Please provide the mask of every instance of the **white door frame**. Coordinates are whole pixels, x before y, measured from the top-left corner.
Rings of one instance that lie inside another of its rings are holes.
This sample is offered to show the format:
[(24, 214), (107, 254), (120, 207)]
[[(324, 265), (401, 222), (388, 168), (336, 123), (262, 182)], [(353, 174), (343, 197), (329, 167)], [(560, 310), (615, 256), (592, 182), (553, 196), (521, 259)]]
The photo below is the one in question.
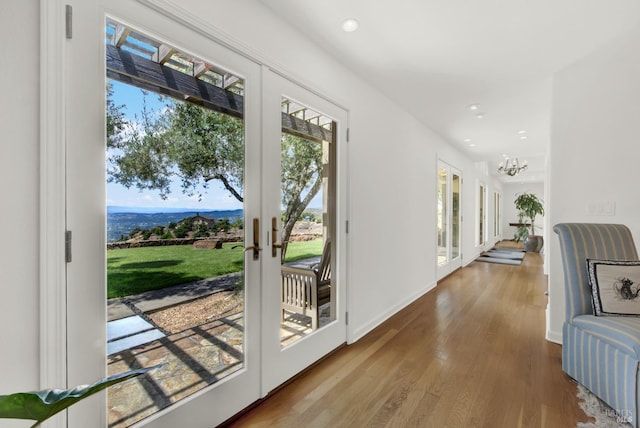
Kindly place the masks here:
[[(40, 250), (40, 287), (41, 307), (40, 336), (40, 356), (41, 368), (40, 380), (42, 388), (75, 386), (72, 381), (67, 385), (69, 376), (67, 362), (68, 356), (66, 346), (68, 329), (66, 291), (67, 266), (65, 262), (66, 202), (66, 146), (67, 134), (66, 125), (68, 118), (65, 100), (67, 92), (67, 75), (66, 54), (68, 41), (65, 36), (65, 3), (61, 0), (41, 0), (41, 91), (41, 127), (40, 149), (41, 155), (40, 214), (41, 239)], [(130, 5), (136, 8), (147, 5), (215, 42), (255, 62), (269, 65), (270, 61), (259, 53), (242, 46), (230, 37), (168, 0), (136, 0)], [(340, 260), (337, 265), (346, 281), (347, 277), (347, 218), (348, 212), (345, 183), (344, 193), (341, 197), (341, 214), (338, 218), (338, 232), (344, 237)], [(67, 414), (63, 412), (47, 423), (52, 427), (67, 427)], [(95, 415), (92, 411), (102, 407), (100, 399), (91, 399), (93, 405), (87, 404), (88, 413)], [(346, 173), (347, 157), (346, 148), (342, 159), (345, 175), (341, 179), (348, 180)], [(346, 296), (343, 300), (342, 317), (347, 313), (347, 301)], [(282, 75), (288, 75), (274, 66), (272, 70)], [(301, 85), (317, 95), (309, 86)], [(301, 84), (294, 77), (288, 80)], [(324, 98), (342, 108), (338, 103)]]
[[(436, 244), (436, 268), (438, 280), (446, 276), (458, 268), (462, 266), (462, 226), (461, 222), (462, 216), (462, 194), (463, 190), (462, 181), (462, 172), (451, 164), (439, 158), (437, 162), (437, 176), (441, 169), (446, 169), (447, 173), (446, 182), (446, 218), (446, 233), (447, 263), (440, 266), (437, 260), (438, 249)], [(459, 234), (460, 244), (458, 257), (453, 258), (453, 174), (458, 176), (460, 181), (459, 186), (459, 217), (460, 215)], [(439, 186), (439, 178), (436, 176), (436, 186)], [(436, 189), (436, 200), (437, 198), (438, 189)]]
[[(58, 0), (40, 0), (40, 147), (40, 357), (40, 388), (67, 387), (66, 342), (66, 276), (65, 253), (65, 171), (66, 167), (65, 158), (66, 119), (65, 102), (66, 89), (65, 80), (65, 22), (62, 18), (65, 12), (64, 2)], [(66, 428), (66, 413), (62, 413), (49, 421), (49, 427)]]
[[(259, 65), (180, 26), (163, 15), (150, 13), (149, 9), (138, 2), (112, 0), (101, 5), (97, 2), (78, 3), (74, 6), (76, 38), (64, 42), (62, 46), (59, 81), (50, 82), (53, 88), (61, 87), (60, 110), (65, 112), (61, 123), (67, 124), (63, 138), (56, 140), (56, 151), (64, 160), (56, 170), (63, 178), (55, 192), (47, 196), (57, 198), (66, 210), (53, 229), (68, 228), (75, 232), (73, 247), (73, 260), (66, 265), (57, 257), (53, 263), (64, 268), (59, 280), (57, 292), (68, 300), (54, 303), (55, 315), (47, 316), (48, 321), (66, 323), (56, 331), (43, 330), (43, 341), (56, 341), (66, 347), (58, 360), (54, 371), (45, 368), (44, 378), (53, 373), (61, 378), (47, 387), (73, 386), (94, 381), (106, 375), (106, 311), (104, 211), (105, 190), (104, 169), (104, 137), (105, 75), (104, 18), (109, 15), (126, 22), (121, 16), (140, 17), (137, 27), (147, 31), (141, 23), (172, 32), (176, 42), (189, 47), (198, 56), (205, 58), (212, 56), (241, 71), (237, 74), (245, 78), (245, 95), (254, 98), (245, 103), (246, 145), (260, 145), (260, 101), (261, 74)], [(245, 276), (247, 298), (245, 302), (245, 356), (243, 369), (212, 385), (145, 419), (144, 426), (177, 427), (180, 420), (188, 420), (193, 427), (220, 423), (260, 397), (260, 291), (256, 285), (260, 279), (260, 264), (247, 257)], [(70, 409), (57, 423), (68, 427), (106, 425), (106, 401), (103, 393)], [(261, 150), (247, 149), (245, 217), (259, 216), (261, 201), (259, 167)], [(212, 398), (225, 412), (210, 412)], [(47, 349), (43, 347), (42, 362), (48, 361)], [(52, 259), (45, 258), (42, 263), (48, 263)], [(64, 10), (60, 2), (57, 10)], [(49, 314), (47, 306), (42, 313)], [(68, 97), (70, 91), (78, 92)]]

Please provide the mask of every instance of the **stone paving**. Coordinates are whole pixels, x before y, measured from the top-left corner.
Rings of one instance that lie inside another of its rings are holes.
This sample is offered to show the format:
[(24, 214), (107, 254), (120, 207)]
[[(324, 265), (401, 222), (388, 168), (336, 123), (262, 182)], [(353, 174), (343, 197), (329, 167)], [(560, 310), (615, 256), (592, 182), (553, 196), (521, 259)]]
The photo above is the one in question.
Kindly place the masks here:
[(147, 374), (109, 388), (109, 404), (108, 419), (110, 427), (125, 427), (156, 412), (242, 368), (243, 362), (243, 313), (240, 312), (210, 323), (194, 327), (179, 333), (110, 355), (108, 359), (108, 371), (109, 375), (137, 368), (154, 366), (162, 363), (160, 368), (153, 370)]
[(241, 278), (241, 274), (235, 273), (151, 291), (132, 296), (122, 298), (108, 299), (107, 307), (108, 354), (131, 348), (165, 336), (165, 332), (155, 326), (144, 314), (206, 296), (222, 291), (233, 289)]
[[(109, 388), (108, 393), (108, 419), (109, 427), (117, 428), (126, 427), (235, 372), (243, 367), (243, 335), (244, 321), (242, 311), (209, 323), (205, 324), (135, 347), (117, 352), (108, 357), (108, 374), (112, 375), (133, 369), (158, 365), (163, 365), (144, 375)], [(284, 347), (311, 332), (311, 318), (293, 314), (281, 324), (281, 342)], [(321, 310), (320, 326), (327, 324), (330, 304), (326, 304)]]
[(197, 298), (206, 296), (219, 291), (233, 289), (240, 278), (241, 273), (234, 273), (184, 284), (178, 285), (157, 290), (149, 291), (137, 295), (121, 298), (109, 299), (107, 303), (108, 321), (111, 321), (133, 315), (142, 312), (149, 312)]
[[(192, 327), (175, 334), (166, 334), (151, 323), (145, 313), (233, 288), (240, 275), (234, 274), (146, 293), (122, 299), (113, 299), (108, 302), (109, 321), (108, 326), (109, 337), (108, 376), (133, 369), (158, 365), (163, 365), (146, 374), (109, 388), (108, 393), (108, 427), (117, 428), (126, 427), (243, 368), (244, 313), (240, 311), (208, 323)], [(281, 325), (281, 341), (283, 347), (312, 332), (310, 318), (292, 314)], [(321, 308), (320, 326), (327, 324), (330, 303)]]

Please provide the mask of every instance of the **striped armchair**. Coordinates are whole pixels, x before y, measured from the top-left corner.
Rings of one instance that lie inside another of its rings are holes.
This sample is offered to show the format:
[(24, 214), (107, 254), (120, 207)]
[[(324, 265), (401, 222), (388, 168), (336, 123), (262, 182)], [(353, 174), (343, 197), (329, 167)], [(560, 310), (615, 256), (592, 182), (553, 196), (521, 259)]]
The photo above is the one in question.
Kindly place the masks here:
[(552, 228), (559, 237), (564, 274), (565, 294), (565, 321), (563, 327), (562, 367), (565, 372), (617, 411), (621, 417), (639, 428), (638, 411), (640, 404), (639, 380), (640, 344), (640, 317), (594, 316), (591, 300), (591, 289), (589, 285), (586, 259), (627, 260), (639, 260), (630, 230), (625, 225), (578, 223), (560, 223)]

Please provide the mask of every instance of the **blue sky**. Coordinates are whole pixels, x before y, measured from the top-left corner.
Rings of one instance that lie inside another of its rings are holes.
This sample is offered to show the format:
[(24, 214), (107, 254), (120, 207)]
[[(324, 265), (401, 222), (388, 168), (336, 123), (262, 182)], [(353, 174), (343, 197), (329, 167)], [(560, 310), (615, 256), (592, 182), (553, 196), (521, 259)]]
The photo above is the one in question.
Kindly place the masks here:
[[(182, 192), (179, 181), (172, 186), (172, 191), (166, 200), (162, 199), (157, 191), (145, 191), (141, 192), (135, 188), (128, 189), (118, 183), (107, 183), (107, 205), (116, 206), (154, 208), (179, 208), (223, 210), (242, 208), (242, 204), (233, 197), (219, 184), (215, 182), (210, 183), (209, 188), (203, 191), (203, 198), (199, 202), (197, 196), (190, 197)], [(143, 108), (143, 93), (139, 88), (110, 80), (113, 86), (113, 98), (116, 105), (125, 105), (123, 110), (128, 120), (133, 121)], [(154, 110), (162, 109), (163, 105), (153, 93), (147, 97), (147, 108)]]

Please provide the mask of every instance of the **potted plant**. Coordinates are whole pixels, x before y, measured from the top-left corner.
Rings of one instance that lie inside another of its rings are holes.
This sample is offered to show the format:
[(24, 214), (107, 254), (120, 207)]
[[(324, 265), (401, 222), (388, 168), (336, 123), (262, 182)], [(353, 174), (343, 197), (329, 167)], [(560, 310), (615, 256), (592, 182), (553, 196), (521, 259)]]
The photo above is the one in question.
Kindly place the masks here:
[(31, 428), (39, 427), (42, 422), (85, 398), (111, 386), (145, 373), (162, 365), (157, 365), (152, 367), (137, 369), (108, 377), (100, 380), (91, 385), (83, 385), (75, 388), (63, 390), (59, 389), (51, 389), (29, 392), (14, 393), (9, 395), (0, 395), (0, 419), (22, 419), (35, 421)]
[(526, 242), (529, 235), (529, 224), (525, 223), (524, 216), (521, 210), (518, 213), (518, 220), (516, 232), (514, 234), (514, 238), (516, 242)]
[[(514, 203), (517, 210), (521, 225), (516, 232), (515, 237), (516, 241), (524, 241), (525, 251), (539, 252), (543, 245), (543, 237), (535, 234), (534, 220), (537, 215), (544, 215), (544, 210), (542, 201), (534, 194), (530, 193), (522, 193), (517, 196)], [(522, 221), (527, 218), (530, 224)]]

